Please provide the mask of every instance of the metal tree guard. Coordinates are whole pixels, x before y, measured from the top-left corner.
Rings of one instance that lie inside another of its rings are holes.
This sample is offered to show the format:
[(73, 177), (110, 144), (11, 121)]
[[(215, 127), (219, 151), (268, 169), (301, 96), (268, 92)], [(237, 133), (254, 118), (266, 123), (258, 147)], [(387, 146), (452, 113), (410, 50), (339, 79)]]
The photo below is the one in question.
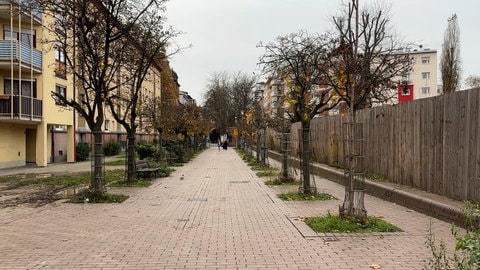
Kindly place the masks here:
[(351, 121), (343, 124), (344, 144), (344, 156), (346, 168), (344, 171), (345, 183), (345, 196), (343, 204), (340, 207), (340, 215), (342, 218), (361, 217), (363, 218), (367, 216), (364, 203), (365, 183), (364, 154), (363, 144), (364, 140), (363, 135), (363, 123), (356, 123), (354, 119), (349, 119)]

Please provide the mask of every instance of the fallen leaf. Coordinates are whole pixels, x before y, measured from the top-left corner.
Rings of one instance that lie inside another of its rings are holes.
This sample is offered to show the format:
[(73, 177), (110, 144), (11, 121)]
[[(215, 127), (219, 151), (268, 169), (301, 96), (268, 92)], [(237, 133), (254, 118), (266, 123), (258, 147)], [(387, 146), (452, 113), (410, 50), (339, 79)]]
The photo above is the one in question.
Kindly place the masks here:
[(369, 265), (370, 268), (375, 269), (379, 269), (382, 267), (378, 264), (374, 264), (376, 263)]

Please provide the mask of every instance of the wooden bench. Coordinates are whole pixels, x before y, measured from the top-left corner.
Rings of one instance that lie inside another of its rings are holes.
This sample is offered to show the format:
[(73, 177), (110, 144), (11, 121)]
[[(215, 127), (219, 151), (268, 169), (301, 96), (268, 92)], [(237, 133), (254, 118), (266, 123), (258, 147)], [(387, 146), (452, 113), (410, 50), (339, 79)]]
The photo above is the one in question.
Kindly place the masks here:
[(155, 178), (158, 170), (159, 172), (159, 168), (149, 168), (148, 165), (148, 160), (144, 159), (142, 160), (137, 160), (136, 163), (136, 173), (137, 179), (140, 178), (147, 179), (147, 177), (150, 181), (155, 175)]

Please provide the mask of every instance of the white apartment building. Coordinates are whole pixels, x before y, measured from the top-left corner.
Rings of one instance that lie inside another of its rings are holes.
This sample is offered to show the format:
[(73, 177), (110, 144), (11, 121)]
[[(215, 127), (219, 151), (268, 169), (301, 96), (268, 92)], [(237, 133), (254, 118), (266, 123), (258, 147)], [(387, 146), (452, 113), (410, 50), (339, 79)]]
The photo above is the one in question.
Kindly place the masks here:
[(437, 76), (438, 72), (437, 61), (437, 51), (426, 48), (422, 49), (405, 52), (412, 57), (413, 66), (411, 71), (399, 80), (398, 93), (398, 98), (396, 103), (400, 103), (417, 99), (432, 97), (441, 94), (441, 90), (437, 83)]

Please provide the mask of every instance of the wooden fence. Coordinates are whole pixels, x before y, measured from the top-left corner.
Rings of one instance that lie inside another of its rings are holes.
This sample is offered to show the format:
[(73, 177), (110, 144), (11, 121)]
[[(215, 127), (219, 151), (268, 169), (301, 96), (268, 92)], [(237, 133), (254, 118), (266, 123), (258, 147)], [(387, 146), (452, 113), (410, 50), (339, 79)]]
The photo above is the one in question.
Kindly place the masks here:
[[(393, 106), (376, 107), (358, 112), (358, 121), (363, 123), (365, 158), (365, 165), (367, 174), (383, 177), (389, 181), (460, 200), (468, 200), (480, 202), (480, 88), (476, 88), (426, 99), (417, 100)], [(310, 132), (312, 160), (337, 167), (342, 167), (344, 163), (342, 124), (348, 120), (345, 116), (338, 115), (312, 119)], [(296, 122), (291, 129), (291, 153), (298, 155), (298, 138), (300, 125)], [(274, 131), (269, 129), (267, 142), (269, 149), (280, 150), (280, 141)]]

